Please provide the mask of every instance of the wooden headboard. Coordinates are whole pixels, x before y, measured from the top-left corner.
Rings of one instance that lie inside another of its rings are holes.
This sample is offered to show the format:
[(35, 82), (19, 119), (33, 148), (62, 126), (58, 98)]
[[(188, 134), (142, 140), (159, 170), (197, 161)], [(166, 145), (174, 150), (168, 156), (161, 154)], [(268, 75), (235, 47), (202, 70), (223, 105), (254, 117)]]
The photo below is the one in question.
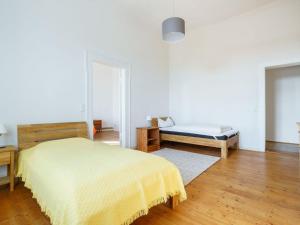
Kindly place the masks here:
[(18, 125), (18, 140), (19, 150), (27, 149), (36, 145), (42, 142), (53, 140), (68, 138), (77, 137), (81, 137), (88, 138), (88, 128), (86, 122), (70, 122), (68, 123), (58, 123), (38, 124), (22, 125)]
[(151, 126), (154, 127), (158, 127), (158, 118), (162, 119), (163, 120), (167, 120), (168, 117), (167, 116), (165, 117), (152, 118), (151, 121)]

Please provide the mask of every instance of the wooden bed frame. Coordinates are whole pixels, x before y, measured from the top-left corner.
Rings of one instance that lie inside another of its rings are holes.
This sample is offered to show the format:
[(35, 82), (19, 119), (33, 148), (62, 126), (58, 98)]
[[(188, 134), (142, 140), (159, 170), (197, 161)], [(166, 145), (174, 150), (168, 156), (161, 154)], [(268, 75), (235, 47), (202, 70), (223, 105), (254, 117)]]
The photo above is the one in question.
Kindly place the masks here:
[(88, 128), (86, 122), (72, 122), (68, 123), (58, 123), (38, 124), (22, 125), (18, 125), (17, 129), (18, 131), (18, 142), (19, 150), (27, 149), (28, 148), (33, 147), (38, 144), (46, 141), (62, 139), (66, 138), (79, 137), (88, 138)]
[[(167, 141), (184, 143), (198, 145), (206, 146), (210, 147), (221, 148), (221, 158), (226, 159), (228, 155), (228, 149), (231, 147), (235, 147), (236, 150), (239, 150), (239, 134), (235, 135), (235, 136), (230, 138), (227, 140), (218, 140), (205, 138), (195, 137), (185, 136), (181, 135), (167, 134), (161, 133), (160, 136), (160, 141)], [(158, 127), (158, 118), (152, 118), (152, 119), (151, 123), (152, 127)], [(169, 117), (158, 117), (161, 119), (165, 120)]]
[[(18, 125), (17, 129), (18, 131), (18, 142), (19, 150), (27, 149), (28, 148), (33, 147), (38, 144), (46, 141), (63, 139), (67, 138), (78, 137), (89, 138), (88, 131), (88, 127), (86, 122), (70, 122), (68, 123), (56, 123), (38, 124), (22, 125)], [(175, 195), (169, 199), (169, 204), (170, 208), (174, 209), (179, 203), (179, 196)]]

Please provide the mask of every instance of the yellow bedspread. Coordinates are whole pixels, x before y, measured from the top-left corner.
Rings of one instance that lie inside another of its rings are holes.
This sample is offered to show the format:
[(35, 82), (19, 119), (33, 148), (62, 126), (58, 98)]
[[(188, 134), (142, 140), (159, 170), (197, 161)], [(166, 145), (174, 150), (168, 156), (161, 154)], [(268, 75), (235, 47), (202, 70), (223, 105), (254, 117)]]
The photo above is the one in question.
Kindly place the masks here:
[(168, 197), (179, 194), (181, 202), (187, 198), (179, 171), (173, 164), (164, 159), (154, 155), (109, 145), (80, 138), (66, 139), (46, 142), (29, 149), (21, 151), (19, 158), (18, 176), (22, 177), (26, 187), (30, 188), (42, 209), (50, 218), (52, 225), (114, 225), (129, 224), (139, 217), (148, 213), (148, 209), (153, 206), (166, 201)]

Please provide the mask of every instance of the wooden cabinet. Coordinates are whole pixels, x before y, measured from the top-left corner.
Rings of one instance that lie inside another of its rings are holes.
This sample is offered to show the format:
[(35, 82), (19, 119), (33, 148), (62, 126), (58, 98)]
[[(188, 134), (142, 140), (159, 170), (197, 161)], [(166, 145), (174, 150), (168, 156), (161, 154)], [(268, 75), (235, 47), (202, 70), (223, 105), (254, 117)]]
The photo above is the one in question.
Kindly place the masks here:
[(160, 148), (160, 139), (159, 128), (153, 128), (144, 127), (140, 128), (137, 128), (137, 149), (146, 152), (159, 150)]
[(93, 123), (94, 127), (97, 133), (98, 132), (102, 131), (102, 120), (94, 120)]
[[(299, 141), (300, 143), (300, 122), (298, 122), (297, 125), (298, 129)], [(299, 151), (299, 153), (300, 153), (300, 152)], [(299, 156), (300, 158), (300, 155)]]
[(3, 148), (0, 148), (0, 166), (6, 165), (7, 166), (7, 170), (8, 176), (0, 179), (0, 184), (2, 184), (10, 183), (10, 191), (13, 191), (14, 189), (14, 174), (15, 166), (14, 168), (15, 154), (16, 148), (12, 146), (7, 146)]

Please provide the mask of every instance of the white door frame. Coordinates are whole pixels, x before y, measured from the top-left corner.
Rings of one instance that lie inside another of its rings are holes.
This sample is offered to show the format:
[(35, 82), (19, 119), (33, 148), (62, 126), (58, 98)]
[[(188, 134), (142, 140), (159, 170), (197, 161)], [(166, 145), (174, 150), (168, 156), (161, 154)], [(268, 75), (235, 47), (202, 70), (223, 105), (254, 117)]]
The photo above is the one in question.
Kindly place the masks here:
[(85, 116), (88, 124), (90, 137), (93, 139), (93, 85), (93, 63), (100, 63), (119, 68), (121, 70), (120, 79), (120, 123), (120, 128), (119, 126), (120, 133), (121, 147), (131, 147), (131, 138), (130, 104), (130, 70), (131, 66), (126, 62), (107, 55), (99, 51), (94, 50), (85, 52), (85, 57), (86, 83), (86, 112)]
[(259, 76), (258, 102), (259, 122), (259, 138), (260, 136), (259, 145), (259, 151), (265, 152), (266, 148), (266, 92), (266, 70), (269, 69), (273, 69), (285, 67), (294, 66), (300, 65), (300, 58), (295, 58), (291, 59), (287, 59), (280, 61), (271, 62), (263, 64), (260, 65), (258, 74)]

